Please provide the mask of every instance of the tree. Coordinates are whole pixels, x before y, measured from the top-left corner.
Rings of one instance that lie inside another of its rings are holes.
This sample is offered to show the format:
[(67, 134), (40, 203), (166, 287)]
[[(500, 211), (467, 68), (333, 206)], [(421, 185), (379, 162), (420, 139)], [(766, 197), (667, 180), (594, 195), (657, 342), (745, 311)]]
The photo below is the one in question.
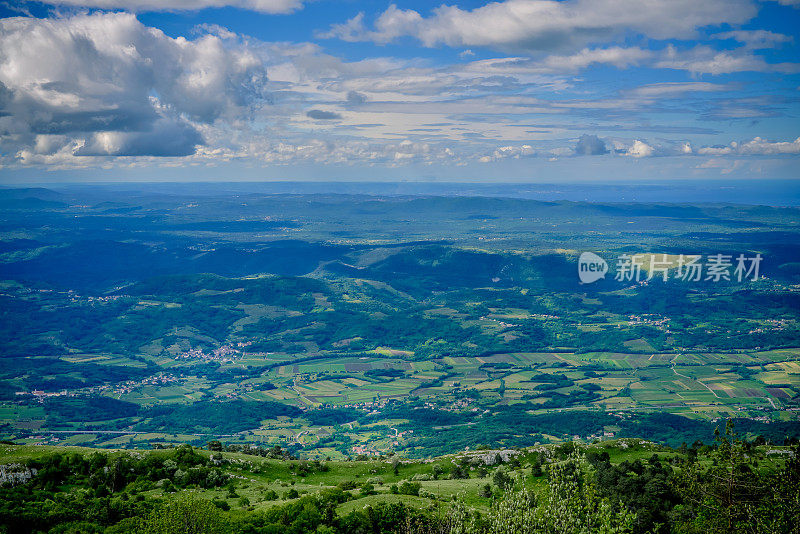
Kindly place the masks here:
[(212, 534), (228, 532), (227, 522), (218, 508), (210, 501), (188, 497), (174, 499), (156, 509), (142, 522), (138, 531), (144, 534)]
[(578, 452), (572, 452), (566, 461), (551, 465), (549, 469), (548, 484), (541, 501), (536, 508), (536, 520), (538, 531), (548, 533), (594, 533), (619, 534), (632, 532), (635, 515), (622, 506), (616, 513), (608, 500), (600, 498), (596, 490), (593, 473), (585, 457)]
[[(734, 431), (733, 421), (727, 420), (724, 435), (716, 429), (715, 436), (717, 447), (709, 450), (711, 465), (700, 462), (692, 462), (682, 471), (679, 481), (679, 490), (686, 503), (676, 510), (684, 527), (688, 532), (723, 533), (744, 531), (761, 532), (771, 532), (771, 530), (757, 530), (756, 526), (759, 522), (756, 511), (768, 494), (767, 482), (757, 469), (754, 469), (744, 450), (744, 444)], [(766, 520), (762, 516), (761, 523)]]
[(433, 465), (432, 470), (432, 476), (434, 480), (438, 480), (440, 475), (443, 473), (442, 468), (438, 465)]
[[(487, 518), (486, 534), (626, 534), (632, 532), (635, 516), (623, 506), (617, 512), (609, 501), (598, 496), (592, 471), (588, 463), (580, 453), (574, 451), (565, 461), (550, 466), (547, 487), (538, 502), (535, 496), (525, 485), (521, 477), (516, 480), (510, 479), (506, 486), (507, 490), (502, 497), (494, 501)], [(470, 532), (461, 525), (455, 532)]]
[(418, 482), (413, 482), (406, 480), (400, 484), (398, 489), (400, 494), (409, 495), (413, 495), (418, 496), (422, 485)]
[(459, 465), (455, 465), (452, 469), (450, 475), (450, 479), (469, 479), (469, 472), (468, 468)]
[(499, 489), (504, 490), (509, 489), (513, 484), (513, 480), (502, 466), (501, 468), (496, 469), (494, 473), (492, 478), (493, 482)]
[(783, 469), (767, 477), (767, 486), (770, 490), (768, 495), (758, 506), (755, 510), (755, 524), (761, 532), (791, 532), (795, 534), (800, 534), (800, 447), (796, 444), (791, 448), (792, 454), (787, 460)]
[[(473, 534), (485, 532), (485, 530), (480, 522), (480, 516), (465, 505), (463, 501), (464, 495), (460, 494), (456, 500), (447, 508), (444, 516), (439, 522), (442, 528), (438, 529), (429, 529), (428, 532), (445, 532), (448, 534)], [(409, 533), (412, 529), (406, 529)]]

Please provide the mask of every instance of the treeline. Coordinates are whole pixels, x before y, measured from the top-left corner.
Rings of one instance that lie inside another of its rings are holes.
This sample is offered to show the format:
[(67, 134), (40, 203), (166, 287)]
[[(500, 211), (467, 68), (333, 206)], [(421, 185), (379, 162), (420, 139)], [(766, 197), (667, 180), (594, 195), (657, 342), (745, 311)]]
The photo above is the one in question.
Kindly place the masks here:
[[(138, 456), (123, 454), (54, 454), (26, 464), (37, 472), (28, 483), (0, 488), (0, 531), (6, 532), (224, 534), (361, 534), (563, 534), (586, 533), (643, 534), (717, 534), (737, 532), (768, 534), (796, 532), (800, 515), (800, 449), (796, 445), (779, 463), (766, 459), (763, 448), (737, 437), (730, 422), (712, 445), (696, 445), (678, 450), (654, 449), (648, 458), (639, 445), (625, 445), (639, 458), (613, 464), (609, 450), (616, 455), (620, 449), (585, 448), (569, 442), (555, 448), (527, 451), (505, 462), (475, 469), (465, 457), (459, 462), (433, 463), (430, 476), (402, 480), (390, 487), (390, 493), (427, 498), (429, 506), (412, 507), (397, 501), (364, 506), (343, 514), (337, 509), (342, 503), (377, 493), (371, 482), (340, 481), (337, 485), (303, 496), (293, 487), (283, 496), (288, 502), (254, 510), (248, 499), (237, 494), (238, 476), (231, 477), (224, 469), (267, 473), (267, 465), (231, 463), (213, 453), (209, 456), (187, 446)], [(461, 495), (445, 499), (427, 491), (419, 481), (438, 478), (467, 479), (476, 476), (487, 480), (479, 494), (489, 505), (482, 513), (470, 507)], [(329, 471), (322, 462), (287, 462), (278, 467), (299, 478)], [(229, 498), (238, 498), (238, 508), (231, 507), (227, 500), (203, 498), (193, 491), (226, 486)], [(275, 501), (278, 497), (274, 490), (265, 490), (264, 500)], [(222, 448), (219, 442), (210, 442), (209, 449)]]
[(141, 411), (144, 421), (135, 424), (136, 429), (142, 431), (174, 433), (181, 432), (202, 432), (214, 434), (229, 434), (258, 428), (263, 420), (276, 418), (280, 416), (298, 417), (303, 413), (299, 408), (279, 402), (269, 401), (247, 402), (239, 399), (225, 402), (201, 401), (186, 405), (158, 405)]
[[(527, 352), (561, 346), (575, 347), (580, 351), (632, 351), (625, 343), (643, 339), (647, 344), (640, 350), (671, 350), (677, 347), (701, 350), (786, 347), (796, 345), (798, 297), (785, 292), (737, 291), (721, 286), (653, 282), (623, 296), (610, 293), (597, 294), (587, 302), (570, 288), (549, 285), (535, 295), (519, 293), (520, 284), (489, 290), (445, 283), (443, 292), (431, 297), (430, 275), (435, 272), (450, 277), (477, 259), (472, 254), (443, 248), (439, 250), (413, 250), (375, 265), (376, 280), (396, 267), (403, 276), (385, 280), (398, 288), (415, 287), (420, 299), (414, 302), (384, 290), (377, 299), (370, 299), (366, 288), (359, 303), (347, 302), (333, 283), (309, 278), (269, 276), (244, 279), (205, 274), (186, 274), (156, 277), (138, 282), (119, 291), (119, 299), (105, 302), (73, 303), (63, 294), (18, 298), (0, 297), (0, 356), (62, 355), (73, 349), (89, 352), (116, 352), (128, 355), (138, 354), (141, 347), (159, 338), (171, 339), (176, 327), (188, 327), (211, 339), (198, 344), (213, 346), (246, 338), (254, 342), (250, 351), (306, 353), (309, 342), (328, 352), (342, 348), (337, 344), (346, 338), (349, 351), (371, 350), (381, 345), (412, 351), (417, 359), (480, 355), (495, 352)], [(465, 327), (465, 319), (476, 319), (491, 313), (491, 308), (520, 308), (532, 313), (551, 315), (549, 319), (515, 319), (500, 331), (491, 334), (474, 325)], [(301, 313), (293, 316), (269, 317), (235, 331), (232, 325), (245, 316), (241, 304), (270, 305)], [(622, 316), (650, 314), (669, 318), (668, 330), (643, 324), (618, 328), (612, 315), (605, 319), (597, 314), (601, 311)], [(460, 317), (434, 316), (425, 312), (432, 304), (458, 309)], [(788, 323), (778, 328), (756, 328), (763, 319), (786, 319)], [(509, 267), (508, 258), (499, 254), (484, 268)], [(443, 270), (440, 256), (449, 260), (459, 256), (466, 263)], [(325, 310), (316, 309), (315, 294), (324, 296), (331, 306)], [(576, 322), (601, 325), (598, 331), (585, 331), (574, 326)], [(140, 298), (154, 301), (152, 305), (140, 306)]]
[[(226, 485), (230, 476), (219, 467), (226, 462), (220, 458), (211, 458), (198, 452), (191, 447), (185, 445), (168, 451), (154, 451), (139, 457), (127, 454), (108, 454), (97, 452), (85, 456), (77, 453), (53, 454), (28, 462), (27, 467), (37, 472), (29, 483), (12, 487), (0, 486), (0, 532), (17, 533), (48, 531), (58, 526), (60, 532), (103, 532), (105, 527), (110, 527), (131, 518), (147, 516), (159, 502), (149, 497), (146, 492), (157, 489), (170, 494), (189, 487), (210, 488)], [(126, 529), (112, 529), (111, 532), (126, 532)], [(80, 491), (62, 491), (66, 488), (76, 488)]]
[(325, 282), (311, 278), (268, 276), (256, 278), (230, 278), (209, 274), (185, 274), (150, 278), (124, 290), (128, 294), (140, 296), (152, 296), (183, 304), (188, 304), (199, 299), (215, 306), (235, 306), (241, 303), (248, 304), (266, 304), (306, 312), (310, 311), (314, 304), (313, 292), (331, 294)]
[[(274, 401), (244, 401), (240, 399), (222, 401), (202, 400), (187, 404), (161, 404), (143, 408), (137, 404), (104, 396), (85, 397), (52, 397), (43, 402), (49, 427), (65, 427), (68, 423), (81, 422), (98, 423), (84, 428), (88, 429), (97, 428), (114, 429), (131, 428), (137, 431), (173, 434), (182, 433), (205, 433), (217, 435), (231, 434), (259, 428), (263, 420), (275, 419), (280, 416), (298, 417), (304, 414), (298, 407)], [(318, 416), (325, 418), (324, 412)]]
[(107, 383), (114, 383), (131, 380), (140, 380), (160, 371), (153, 363), (142, 367), (111, 365), (103, 365), (95, 363), (73, 363), (55, 358), (34, 358), (0, 357), (0, 380), (7, 381), (16, 379), (20, 381), (29, 389), (39, 389), (50, 391), (94, 386)]
[[(576, 410), (546, 414), (533, 414), (530, 410), (542, 408), (541, 404), (524, 403), (492, 406), (487, 413), (457, 412), (424, 407), (420, 403), (409, 402), (389, 404), (381, 413), (384, 419), (403, 419), (409, 421), (395, 425), (402, 430), (413, 430), (410, 445), (421, 447), (429, 455), (448, 454), (484, 443), (491, 443), (511, 447), (524, 447), (547, 441), (542, 435), (559, 436), (567, 440), (576, 435), (585, 436), (602, 433), (607, 426), (621, 427), (616, 437), (635, 437), (675, 447), (698, 440), (709, 442), (713, 440), (714, 431), (718, 424), (667, 413), (638, 414), (624, 417), (600, 411)], [(771, 443), (784, 444), (800, 438), (800, 423), (793, 421), (760, 422), (747, 419), (733, 419), (740, 432), (747, 435), (760, 436)], [(554, 406), (568, 405), (574, 400), (596, 394), (589, 391), (576, 391), (572, 395), (554, 395), (546, 402)]]

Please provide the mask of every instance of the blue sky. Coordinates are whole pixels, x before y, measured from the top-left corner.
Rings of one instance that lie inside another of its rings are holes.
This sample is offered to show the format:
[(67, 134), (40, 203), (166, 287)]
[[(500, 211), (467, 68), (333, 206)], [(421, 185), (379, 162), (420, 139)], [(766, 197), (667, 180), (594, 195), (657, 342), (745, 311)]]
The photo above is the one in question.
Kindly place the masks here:
[(138, 180), (323, 180), (578, 181), (800, 178), (800, 0), (508, 0), (495, 2), (455, 1), (449, 3), (303, 0), (63, 0), (57, 3), (0, 3), (0, 183)]

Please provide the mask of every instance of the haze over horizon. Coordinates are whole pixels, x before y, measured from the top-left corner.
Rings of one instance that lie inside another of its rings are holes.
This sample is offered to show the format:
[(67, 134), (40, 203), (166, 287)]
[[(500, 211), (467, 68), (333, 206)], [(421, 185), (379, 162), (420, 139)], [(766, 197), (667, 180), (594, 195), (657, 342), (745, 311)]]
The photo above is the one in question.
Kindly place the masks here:
[(505, 182), (640, 182), (680, 180), (796, 180), (800, 159), (800, 57), (800, 4), (794, 0), (669, 0), (562, 0), (455, 1), (436, 7), (422, 1), (389, 2), (276, 0), (202, 0), (190, 11), (181, 0), (55, 0), (51, 2), (20, 2), (0, 7), (0, 184), (136, 181), (223, 181), (274, 180)]

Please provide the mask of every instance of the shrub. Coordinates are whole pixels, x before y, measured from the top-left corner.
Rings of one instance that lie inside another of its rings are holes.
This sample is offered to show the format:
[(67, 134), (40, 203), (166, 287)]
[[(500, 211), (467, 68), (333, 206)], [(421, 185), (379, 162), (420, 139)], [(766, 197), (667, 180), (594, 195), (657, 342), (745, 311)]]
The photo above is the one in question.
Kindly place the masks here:
[(150, 534), (184, 534), (205, 533), (210, 534), (223, 533), (228, 531), (225, 519), (221, 513), (219, 505), (210, 501), (188, 497), (189, 498), (174, 499), (157, 508), (147, 516), (143, 523), (141, 531)]
[(401, 483), (398, 488), (400, 494), (418, 496), (421, 486), (421, 484), (417, 482), (412, 482), (406, 480)]

